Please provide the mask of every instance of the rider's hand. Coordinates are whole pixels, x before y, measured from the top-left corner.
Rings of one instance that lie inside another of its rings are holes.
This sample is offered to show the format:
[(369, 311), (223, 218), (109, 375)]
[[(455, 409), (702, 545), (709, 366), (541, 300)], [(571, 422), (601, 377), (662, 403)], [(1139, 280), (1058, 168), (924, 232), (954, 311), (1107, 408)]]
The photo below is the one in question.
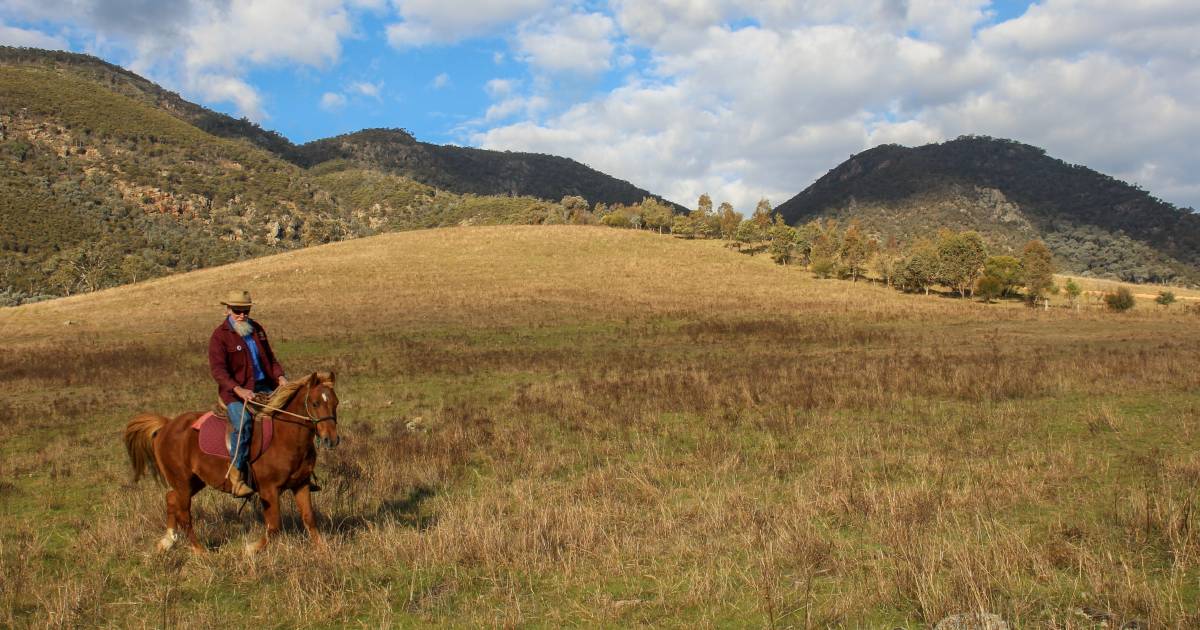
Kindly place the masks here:
[(278, 380), (278, 384), (279, 386), (283, 386), (287, 384), (288, 383), (288, 379), (284, 376), (280, 376), (277, 380)]
[(248, 402), (252, 400), (254, 396), (253, 392), (248, 389), (240, 387), (235, 387), (233, 391), (240, 398), (244, 401)]

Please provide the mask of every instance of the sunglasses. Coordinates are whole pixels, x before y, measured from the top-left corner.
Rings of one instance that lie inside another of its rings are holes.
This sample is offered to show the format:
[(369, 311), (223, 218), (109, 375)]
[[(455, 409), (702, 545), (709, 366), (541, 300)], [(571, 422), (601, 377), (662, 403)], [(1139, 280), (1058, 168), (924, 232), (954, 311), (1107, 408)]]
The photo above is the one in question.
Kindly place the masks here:
[(250, 310), (249, 308), (231, 308), (232, 313), (239, 315), (245, 315), (249, 314)]

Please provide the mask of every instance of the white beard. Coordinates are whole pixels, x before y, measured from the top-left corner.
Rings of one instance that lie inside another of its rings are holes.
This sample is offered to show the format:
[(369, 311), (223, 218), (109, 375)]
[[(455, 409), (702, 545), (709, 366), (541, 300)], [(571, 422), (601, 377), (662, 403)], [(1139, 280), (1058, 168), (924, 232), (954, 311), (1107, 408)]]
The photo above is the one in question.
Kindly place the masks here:
[(243, 337), (251, 335), (254, 330), (250, 320), (240, 321), (229, 319), (233, 328), (238, 335)]

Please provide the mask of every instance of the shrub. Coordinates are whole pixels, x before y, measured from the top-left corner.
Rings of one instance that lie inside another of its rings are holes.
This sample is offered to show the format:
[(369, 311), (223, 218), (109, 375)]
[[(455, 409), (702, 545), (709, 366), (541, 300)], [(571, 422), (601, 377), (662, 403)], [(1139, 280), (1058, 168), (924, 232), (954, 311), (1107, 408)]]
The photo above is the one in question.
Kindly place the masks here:
[(1135, 299), (1132, 293), (1128, 288), (1121, 287), (1112, 292), (1104, 294), (1104, 302), (1110, 310), (1121, 312), (1126, 311), (1134, 307), (1135, 303)]
[(1168, 307), (1176, 301), (1176, 297), (1172, 291), (1161, 291), (1155, 301), (1161, 306)]
[(991, 275), (985, 275), (977, 281), (975, 293), (985, 301), (985, 303), (989, 303), (994, 299), (1002, 295), (1006, 287), (1005, 283), (998, 277)]
[(836, 265), (836, 261), (831, 258), (814, 258), (811, 263), (810, 270), (817, 276), (821, 278), (828, 278), (834, 273)]
[(1082, 292), (1082, 287), (1072, 279), (1068, 279), (1064, 286), (1064, 290), (1067, 296), (1069, 302), (1072, 307), (1075, 307), (1078, 299)]

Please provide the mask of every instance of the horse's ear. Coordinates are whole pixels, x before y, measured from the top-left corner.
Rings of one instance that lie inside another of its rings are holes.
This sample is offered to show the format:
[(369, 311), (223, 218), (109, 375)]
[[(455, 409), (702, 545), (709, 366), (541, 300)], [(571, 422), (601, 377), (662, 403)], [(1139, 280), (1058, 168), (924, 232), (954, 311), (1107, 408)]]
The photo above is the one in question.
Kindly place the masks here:
[(332, 387), (335, 383), (335, 372), (331, 371), (327, 373), (328, 379), (328, 384)]
[(335, 377), (334, 372), (330, 371), (328, 372), (319, 372), (314, 375), (317, 381), (328, 386), (332, 387), (335, 381)]

